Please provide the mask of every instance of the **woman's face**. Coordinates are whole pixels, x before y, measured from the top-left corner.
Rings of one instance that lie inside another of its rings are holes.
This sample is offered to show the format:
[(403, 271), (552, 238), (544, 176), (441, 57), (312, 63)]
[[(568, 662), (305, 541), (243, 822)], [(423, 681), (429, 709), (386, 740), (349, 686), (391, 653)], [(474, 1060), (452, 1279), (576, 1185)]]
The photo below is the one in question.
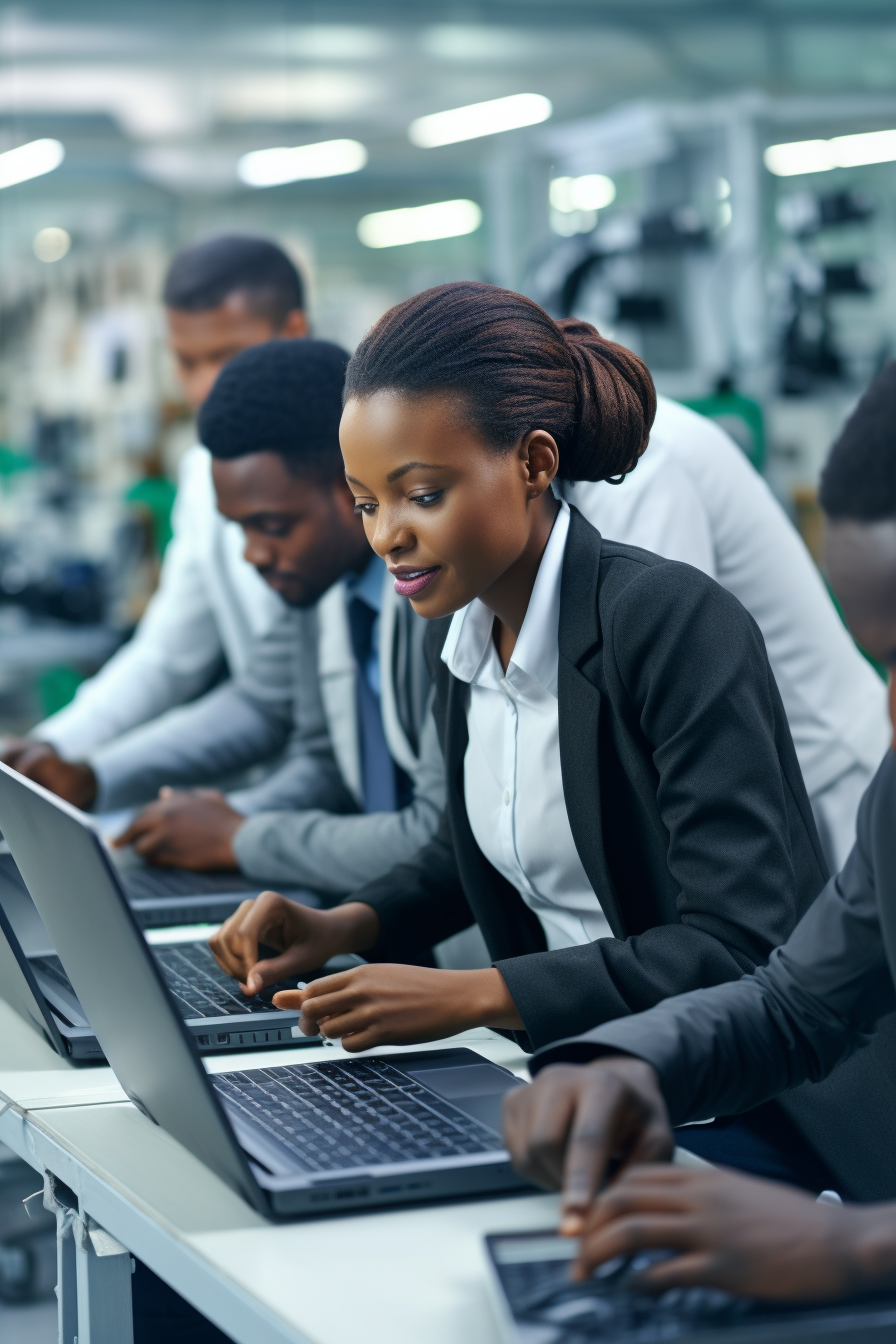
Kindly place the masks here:
[(443, 394), (412, 398), (393, 392), (379, 392), (363, 399), (353, 398), (346, 403), (339, 432), (347, 476), (371, 546), (386, 562), (399, 593), (408, 597), (417, 613), (429, 619), (452, 613), (500, 583), (525, 553), (533, 534), (533, 518), (547, 505), (544, 496), (557, 468), (557, 446), (549, 434), (537, 430), (527, 434), (516, 448), (503, 454), (491, 452), (465, 417), (457, 400)]

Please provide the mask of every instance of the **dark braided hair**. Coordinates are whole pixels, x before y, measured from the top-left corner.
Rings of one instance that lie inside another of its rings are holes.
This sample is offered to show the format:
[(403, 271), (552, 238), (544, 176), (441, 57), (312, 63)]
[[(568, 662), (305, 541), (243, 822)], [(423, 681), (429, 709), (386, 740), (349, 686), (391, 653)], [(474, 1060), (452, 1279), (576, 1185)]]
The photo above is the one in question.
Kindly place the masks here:
[(430, 288), (387, 311), (362, 341), (348, 365), (344, 399), (365, 397), (386, 389), (415, 397), (436, 393), (457, 394), (485, 442), (498, 453), (508, 452), (531, 429), (551, 432), (560, 450), (559, 476), (573, 480), (620, 480), (635, 467), (646, 446), (657, 406), (653, 381), (643, 361), (626, 348), (602, 337), (592, 325), (573, 319), (555, 321), (533, 301), (507, 290), (480, 282), (459, 282)]

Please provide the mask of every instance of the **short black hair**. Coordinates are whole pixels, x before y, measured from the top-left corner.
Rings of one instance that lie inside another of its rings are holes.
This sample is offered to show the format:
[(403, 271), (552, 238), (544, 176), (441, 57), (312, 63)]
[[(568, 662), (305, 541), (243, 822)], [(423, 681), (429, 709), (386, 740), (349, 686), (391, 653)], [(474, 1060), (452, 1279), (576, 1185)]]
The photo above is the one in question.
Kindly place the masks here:
[(273, 452), (281, 456), (293, 474), (326, 479), (342, 478), (343, 467), (338, 434), (348, 353), (333, 343), (313, 339), (275, 340), (245, 349), (225, 364), (199, 414), (199, 436), (214, 458), (228, 460), (254, 453)]
[(200, 312), (218, 307), (235, 293), (244, 293), (253, 311), (270, 319), (278, 330), (291, 310), (304, 308), (305, 296), (303, 280), (297, 268), (282, 249), (267, 239), (248, 235), (222, 234), (200, 241), (185, 248), (176, 255), (169, 268), (164, 286), (163, 299), (166, 306), (179, 311)]
[(896, 517), (896, 360), (887, 364), (874, 380), (858, 404), (832, 447), (821, 477), (819, 497), (823, 509), (829, 518), (873, 522)]

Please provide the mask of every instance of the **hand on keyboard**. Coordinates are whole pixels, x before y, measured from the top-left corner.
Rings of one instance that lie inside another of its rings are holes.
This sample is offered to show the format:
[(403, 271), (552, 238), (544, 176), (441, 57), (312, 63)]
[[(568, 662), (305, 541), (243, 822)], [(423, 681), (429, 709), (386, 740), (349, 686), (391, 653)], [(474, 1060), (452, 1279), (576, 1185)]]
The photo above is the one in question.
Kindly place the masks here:
[(583, 1281), (599, 1264), (653, 1249), (671, 1250), (676, 1254), (649, 1265), (629, 1286), (655, 1293), (700, 1285), (766, 1301), (817, 1301), (894, 1285), (895, 1280), (892, 1230), (893, 1205), (859, 1206), (824, 1204), (791, 1187), (718, 1169), (694, 1170), (668, 1165), (643, 1165), (627, 1169), (593, 1204), (585, 1224), (573, 1277)]
[(385, 1044), (413, 1044), (445, 1038), (465, 1029), (480, 1026), (519, 1028), (523, 1025), (502, 976), (496, 969), (459, 971), (380, 963), (360, 966), (315, 980), (306, 989), (277, 993), (273, 1001), (278, 1008), (301, 1008), (300, 1028), (307, 1036), (320, 1034), (326, 1038), (341, 1038), (345, 1049), (354, 1052)]
[[(358, 902), (347, 903), (328, 911), (312, 910), (271, 891), (266, 891), (254, 900), (244, 901), (208, 942), (221, 969), (239, 981), (245, 993), (252, 995), (281, 980), (301, 976), (325, 964), (330, 958), (342, 954), (362, 951), (376, 942), (380, 922), (371, 907)], [(273, 958), (259, 960), (259, 946), (262, 942), (274, 948), (281, 954)]]

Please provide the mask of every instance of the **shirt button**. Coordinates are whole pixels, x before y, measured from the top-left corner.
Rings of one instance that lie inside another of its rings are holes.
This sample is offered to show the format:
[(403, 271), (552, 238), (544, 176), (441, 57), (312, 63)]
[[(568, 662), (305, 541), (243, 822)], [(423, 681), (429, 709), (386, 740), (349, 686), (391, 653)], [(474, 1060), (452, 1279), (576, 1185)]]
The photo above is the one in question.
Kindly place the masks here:
[(509, 789), (504, 794), (504, 802), (505, 806), (509, 806), (511, 797)]

